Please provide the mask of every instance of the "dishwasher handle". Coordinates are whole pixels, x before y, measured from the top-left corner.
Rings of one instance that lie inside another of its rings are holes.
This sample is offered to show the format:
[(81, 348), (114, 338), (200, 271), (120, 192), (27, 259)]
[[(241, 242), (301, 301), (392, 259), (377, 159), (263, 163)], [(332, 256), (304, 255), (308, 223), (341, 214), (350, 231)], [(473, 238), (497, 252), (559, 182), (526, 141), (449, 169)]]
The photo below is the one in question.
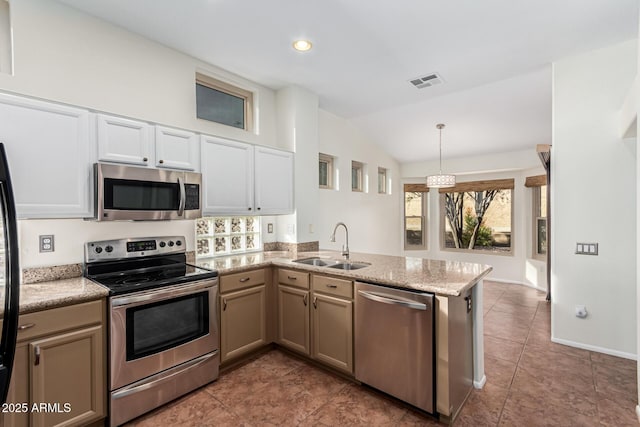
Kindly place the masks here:
[(360, 290), (357, 292), (364, 297), (373, 301), (379, 302), (384, 304), (397, 305), (408, 308), (413, 309), (419, 310), (426, 311), (428, 307), (427, 304), (411, 301), (400, 299), (390, 298), (390, 297), (377, 294)]

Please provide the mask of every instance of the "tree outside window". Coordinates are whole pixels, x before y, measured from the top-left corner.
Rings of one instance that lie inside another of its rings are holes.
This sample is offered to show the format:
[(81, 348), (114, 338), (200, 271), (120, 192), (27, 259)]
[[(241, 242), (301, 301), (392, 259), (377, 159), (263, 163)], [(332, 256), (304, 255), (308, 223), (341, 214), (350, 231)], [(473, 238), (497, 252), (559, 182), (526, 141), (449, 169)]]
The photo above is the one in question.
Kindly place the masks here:
[(482, 250), (509, 253), (512, 248), (512, 198), (513, 180), (480, 181), (479, 182), (463, 183), (452, 189), (442, 190), (444, 229), (443, 249), (474, 250)]

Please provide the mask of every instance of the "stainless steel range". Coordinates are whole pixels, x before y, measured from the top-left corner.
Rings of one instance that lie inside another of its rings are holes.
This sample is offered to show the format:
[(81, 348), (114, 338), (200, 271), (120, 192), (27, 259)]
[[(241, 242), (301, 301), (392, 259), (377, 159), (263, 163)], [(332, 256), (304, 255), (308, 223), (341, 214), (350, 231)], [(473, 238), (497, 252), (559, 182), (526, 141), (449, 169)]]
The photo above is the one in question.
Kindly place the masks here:
[(110, 289), (109, 307), (110, 425), (117, 426), (218, 378), (219, 364), (217, 314), (218, 273), (186, 264), (185, 237), (138, 238), (91, 242), (85, 244), (85, 276)]

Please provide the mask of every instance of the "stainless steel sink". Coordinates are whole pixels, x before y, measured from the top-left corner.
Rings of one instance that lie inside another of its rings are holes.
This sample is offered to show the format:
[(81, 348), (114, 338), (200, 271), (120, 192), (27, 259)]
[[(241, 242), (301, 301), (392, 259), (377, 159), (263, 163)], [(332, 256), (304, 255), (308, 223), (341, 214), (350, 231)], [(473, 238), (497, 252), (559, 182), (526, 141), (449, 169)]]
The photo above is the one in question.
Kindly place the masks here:
[(325, 267), (344, 270), (354, 270), (366, 267), (371, 264), (359, 262), (347, 262), (343, 261), (317, 257), (309, 257), (311, 258), (306, 258), (294, 260), (293, 262), (309, 265), (316, 266)]
[(364, 268), (369, 266), (370, 264), (366, 263), (356, 262), (341, 262), (336, 264), (328, 266), (330, 268), (346, 270), (354, 270)]
[(338, 261), (330, 259), (325, 259), (317, 257), (313, 257), (311, 258), (307, 258), (294, 260), (293, 262), (309, 265), (316, 266), (332, 266), (341, 263), (341, 261)]

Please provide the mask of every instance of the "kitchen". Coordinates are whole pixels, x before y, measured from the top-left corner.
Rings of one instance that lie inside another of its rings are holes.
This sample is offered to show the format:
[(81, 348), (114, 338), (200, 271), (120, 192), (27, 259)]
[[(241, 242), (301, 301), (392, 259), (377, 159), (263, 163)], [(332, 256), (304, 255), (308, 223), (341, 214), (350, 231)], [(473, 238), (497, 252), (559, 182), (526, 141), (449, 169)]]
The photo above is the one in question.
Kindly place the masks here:
[[(340, 250), (342, 241), (333, 244), (327, 240), (335, 224), (341, 220), (349, 226), (351, 250), (358, 252), (402, 255), (402, 184), (437, 170), (437, 158), (426, 162), (398, 162), (372, 141), (369, 136), (337, 114), (318, 107), (318, 96), (300, 87), (289, 87), (275, 91), (56, 2), (33, 1), (10, 4), (14, 43), (14, 75), (0, 74), (0, 88), (7, 92), (228, 139), (295, 152), (295, 214), (263, 219), (263, 231), (272, 223), (274, 232), (263, 234), (264, 243), (301, 243), (318, 241), (321, 248)], [(556, 119), (554, 147), (558, 150), (558, 192), (563, 184), (566, 191), (551, 197), (557, 204), (556, 220), (565, 224), (556, 237), (558, 276), (558, 293), (553, 311), (557, 339), (636, 358), (635, 240), (612, 235), (593, 225), (608, 215), (617, 195), (606, 191), (615, 181), (589, 182), (601, 194), (602, 202), (597, 208), (586, 204), (587, 197), (569, 200), (567, 187), (582, 188), (584, 176), (575, 175), (575, 167), (601, 168), (607, 158), (606, 170), (622, 173), (626, 189), (631, 189), (635, 171), (635, 140), (622, 139), (611, 123), (599, 131), (612, 140), (602, 152), (582, 150), (576, 141), (588, 141), (592, 133), (572, 129)], [(76, 219), (19, 220), (21, 269), (83, 264), (83, 243), (132, 236), (185, 236), (188, 250), (195, 250), (194, 221), (150, 222), (93, 222)], [(193, 83), (195, 71), (205, 71), (239, 83), (259, 94), (259, 133), (251, 133), (195, 119)], [(515, 207), (526, 214), (523, 184), (529, 170), (541, 171), (534, 151), (524, 155), (520, 150), (489, 156), (463, 156), (443, 162), (445, 171), (455, 173), (494, 171), (490, 179), (516, 178), (515, 197), (524, 203)], [(452, 253), (439, 250), (437, 221), (428, 222), (429, 249), (418, 256), (485, 263), (494, 266), (493, 277), (537, 286), (537, 279), (529, 280), (529, 270), (539, 273), (537, 265), (526, 258), (526, 238), (516, 238), (514, 258)], [(612, 38), (596, 42), (588, 51), (602, 46), (605, 59), (589, 56), (557, 60), (554, 83), (571, 82), (577, 70), (594, 69), (609, 76), (618, 70), (635, 72), (635, 63), (623, 58), (636, 58), (635, 42), (622, 43), (625, 39)], [(572, 117), (610, 116), (621, 108), (630, 84), (628, 74), (615, 74), (602, 92), (602, 110), (588, 110), (579, 95), (561, 92), (565, 104), (557, 104), (557, 114)], [(349, 172), (351, 160), (389, 170), (390, 194), (349, 192)], [(340, 191), (309, 191), (317, 186), (317, 174), (308, 165), (317, 161), (318, 151), (336, 156)], [(573, 253), (576, 241), (599, 241), (601, 256), (584, 260)], [(635, 213), (630, 209), (615, 218), (618, 225), (632, 231), (635, 226)], [(39, 253), (39, 235), (55, 235), (55, 252)], [(581, 321), (572, 312), (575, 304), (585, 304), (595, 316)], [(454, 148), (447, 137), (455, 132), (455, 124), (448, 122), (443, 135), (443, 155)], [(566, 218), (572, 210), (560, 208), (563, 202), (585, 206), (580, 218)], [(429, 218), (438, 218), (437, 192), (429, 192)], [(512, 89), (508, 81), (506, 89), (497, 83), (483, 88), (488, 94)], [(510, 82), (514, 85), (540, 82), (535, 74)], [(435, 120), (426, 131), (436, 151)], [(602, 299), (598, 282), (616, 287)], [(530, 227), (523, 219), (514, 224), (524, 237)], [(562, 154), (572, 159), (576, 162), (562, 165)], [(550, 93), (551, 70), (544, 77)], [(68, 153), (53, 161), (62, 161), (77, 153)], [(377, 117), (373, 116), (366, 123), (373, 128)], [(458, 177), (471, 180), (483, 174)], [(33, 162), (45, 168), (45, 161)], [(617, 64), (606, 69), (603, 63)]]

